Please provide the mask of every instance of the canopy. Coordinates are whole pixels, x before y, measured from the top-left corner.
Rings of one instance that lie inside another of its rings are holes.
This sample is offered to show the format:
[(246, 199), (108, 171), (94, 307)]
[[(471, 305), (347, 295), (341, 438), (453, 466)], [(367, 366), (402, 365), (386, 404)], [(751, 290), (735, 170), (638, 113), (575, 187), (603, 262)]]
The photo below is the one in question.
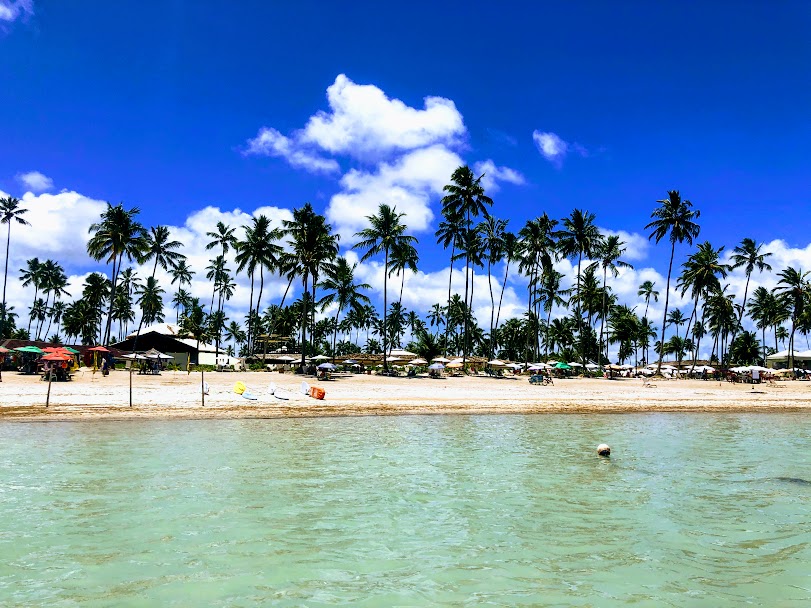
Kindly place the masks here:
[(165, 354), (153, 348), (143, 353), (146, 358), (153, 359), (172, 359), (173, 357)]
[(328, 356), (322, 355), (317, 355), (310, 358), (311, 361), (322, 361), (327, 360), (330, 358)]
[(545, 369), (547, 366), (545, 364), (539, 363), (541, 364), (534, 364), (529, 367), (528, 368), (529, 371), (539, 371)]
[(70, 354), (57, 352), (52, 352), (43, 356), (41, 359), (47, 361), (69, 361), (73, 358)]
[(444, 357), (436, 357), (432, 359), (432, 362), (437, 363), (446, 363), (450, 362), (450, 360)]
[(439, 370), (444, 369), (444, 365), (442, 363), (436, 362), (438, 363), (434, 363), (429, 366), (429, 369), (435, 370)]
[(347, 359), (342, 363), (350, 365), (357, 364), (357, 361), (352, 359)]
[(487, 362), (488, 365), (495, 366), (505, 366), (506, 364), (500, 360), (496, 359)]
[(420, 358), (416, 358), (412, 360), (409, 363), (413, 365), (423, 365), (427, 363), (428, 362), (424, 359)]
[(274, 357), (276, 360), (285, 361), (295, 361), (299, 358), (288, 355), (280, 355), (282, 356)]
[(460, 361), (458, 362), (451, 362), (447, 364), (447, 367), (450, 368), (459, 368), (463, 367), (463, 363)]
[(28, 345), (30, 346), (25, 346), (14, 349), (15, 352), (25, 353), (38, 354), (43, 354), (44, 351), (35, 346)]
[(579, 363), (575, 362), (570, 362), (567, 364), (571, 367), (583, 367), (583, 365)]
[(557, 369), (571, 369), (571, 366), (564, 362), (558, 362), (553, 366)]
[(122, 358), (132, 360), (145, 360), (148, 358), (143, 355), (135, 353), (132, 353), (128, 354), (122, 355)]
[(103, 346), (94, 346), (96, 347), (89, 348), (88, 351), (101, 352), (109, 352), (109, 350)]
[[(777, 361), (788, 360), (790, 351), (788, 350), (783, 350), (766, 356), (767, 361)], [(811, 351), (796, 351), (795, 349), (793, 357), (796, 360), (811, 360)]]
[(606, 366), (606, 369), (613, 370), (621, 370), (626, 369), (622, 366), (617, 364), (610, 364)]
[(589, 363), (584, 366), (588, 369), (597, 369), (599, 366), (597, 364), (593, 363)]
[(10, 352), (10, 350), (1, 346), (0, 347), (0, 353), (6, 353)]
[(318, 369), (327, 370), (332, 370), (337, 369), (335, 365), (329, 362), (325, 362), (318, 365)]

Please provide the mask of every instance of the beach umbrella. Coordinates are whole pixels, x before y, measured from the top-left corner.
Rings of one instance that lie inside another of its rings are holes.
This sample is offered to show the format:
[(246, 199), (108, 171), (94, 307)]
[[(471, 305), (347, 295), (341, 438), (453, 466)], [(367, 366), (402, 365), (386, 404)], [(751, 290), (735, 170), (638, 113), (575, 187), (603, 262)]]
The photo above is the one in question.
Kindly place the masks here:
[(543, 364), (533, 364), (527, 369), (530, 371), (539, 371), (544, 370), (546, 366)]
[(318, 369), (327, 370), (333, 370), (337, 368), (334, 364), (327, 362), (317, 365)]
[(330, 358), (329, 357), (322, 355), (317, 355), (310, 358), (311, 361), (322, 361), (327, 360)]
[(575, 362), (571, 362), (567, 364), (571, 367), (583, 367), (583, 365), (579, 363)]
[(571, 366), (564, 362), (557, 362), (554, 367), (557, 369), (562, 369), (566, 370), (567, 369), (571, 369)]
[(546, 363), (547, 365), (554, 366), (559, 362), (555, 360), (548, 360)]
[(122, 355), (122, 358), (130, 360), (145, 360), (148, 358), (143, 355), (136, 353), (132, 353), (128, 354)]
[(357, 361), (356, 361), (352, 359), (348, 359), (343, 362), (344, 364), (353, 365), (357, 364)]
[(71, 355), (65, 353), (55, 352), (50, 352), (41, 357), (41, 360), (48, 361), (69, 361), (72, 359)]
[(453, 361), (449, 363), (448, 363), (446, 367), (455, 369), (463, 367), (463, 363), (460, 361)]
[(413, 365), (422, 365), (427, 364), (427, 360), (420, 358), (416, 358), (412, 360), (409, 363)]
[(99, 345), (88, 349), (88, 351), (95, 352), (110, 352), (108, 349), (103, 346)]
[(294, 361), (298, 358), (287, 355), (280, 355), (282, 356), (274, 357), (276, 360), (283, 361)]
[(434, 370), (441, 370), (445, 367), (442, 363), (436, 362), (437, 363), (432, 363), (429, 367), (429, 369)]
[(36, 354), (43, 354), (44, 352), (43, 350), (33, 345), (28, 345), (30, 346), (25, 346), (14, 349), (15, 352), (23, 353)]
[(505, 366), (506, 364), (500, 360), (496, 359), (490, 361), (488, 361), (487, 364), (493, 366), (499, 367), (500, 366)]
[(585, 367), (590, 370), (597, 369), (599, 366), (597, 364), (593, 363), (587, 363)]
[(444, 357), (436, 357), (432, 359), (433, 364), (434, 363), (448, 363), (451, 361), (450, 360)]
[(394, 349), (389, 353), (393, 357), (397, 357), (402, 359), (409, 358), (414, 358), (418, 356), (417, 354), (403, 349)]

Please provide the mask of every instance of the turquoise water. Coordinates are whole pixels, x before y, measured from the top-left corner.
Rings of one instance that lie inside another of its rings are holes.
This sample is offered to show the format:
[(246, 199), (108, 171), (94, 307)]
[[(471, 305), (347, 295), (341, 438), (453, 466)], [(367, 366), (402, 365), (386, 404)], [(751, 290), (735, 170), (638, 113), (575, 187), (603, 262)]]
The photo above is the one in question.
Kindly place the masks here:
[[(798, 480), (811, 480), (811, 421), (803, 415), (649, 415), (590, 415), (385, 417), (291, 420), (176, 421), (93, 423), (0, 424), (0, 606), (479, 606), (811, 606), (811, 485)], [(610, 461), (596, 457), (593, 448), (603, 440), (614, 447)]]

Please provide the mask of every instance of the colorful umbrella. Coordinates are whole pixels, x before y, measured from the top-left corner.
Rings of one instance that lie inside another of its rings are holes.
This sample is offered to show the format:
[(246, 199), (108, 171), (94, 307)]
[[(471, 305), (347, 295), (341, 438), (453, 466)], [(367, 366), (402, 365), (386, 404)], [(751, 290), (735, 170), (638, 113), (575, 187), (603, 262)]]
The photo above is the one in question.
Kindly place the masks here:
[(562, 362), (557, 362), (554, 367), (558, 369), (571, 369), (571, 366), (566, 363)]

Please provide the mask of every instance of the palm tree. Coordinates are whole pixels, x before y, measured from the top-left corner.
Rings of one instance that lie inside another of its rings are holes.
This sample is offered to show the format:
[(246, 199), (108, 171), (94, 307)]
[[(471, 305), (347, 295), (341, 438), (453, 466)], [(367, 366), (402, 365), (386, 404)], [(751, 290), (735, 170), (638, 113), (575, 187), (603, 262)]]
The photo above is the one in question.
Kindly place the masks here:
[(418, 241), (415, 237), (405, 234), (407, 227), (401, 220), (405, 214), (400, 214), (393, 208), (382, 202), (376, 215), (366, 216), (371, 226), (358, 232), (354, 235), (362, 239), (352, 248), (365, 250), (360, 261), (365, 261), (374, 256), (384, 253), (384, 292), (382, 337), (383, 343), (383, 361), (384, 371), (388, 371), (386, 358), (387, 352), (387, 279), (389, 264), (389, 255), (392, 250)]
[(637, 294), (640, 297), (644, 297), (646, 303), (645, 312), (642, 318), (647, 318), (647, 314), (650, 300), (653, 299), (657, 304), (658, 302), (659, 292), (654, 289), (655, 285), (655, 281), (646, 280), (639, 286)]
[(741, 307), (739, 322), (742, 320), (742, 316), (746, 306), (748, 291), (751, 275), (756, 267), (759, 272), (772, 271), (771, 265), (767, 263), (766, 258), (772, 256), (772, 252), (767, 252), (761, 253), (764, 244), (758, 245), (752, 238), (744, 238), (739, 245), (734, 248), (733, 253), (730, 259), (731, 263), (731, 269), (736, 269), (740, 267), (744, 267), (746, 278), (745, 290)]
[(238, 346), (246, 340), (246, 333), (241, 328), (238, 322), (232, 321), (225, 327), (224, 336), (227, 341), (234, 341), (234, 348), (235, 352), (238, 351)]
[(578, 318), (578, 335), (580, 339), (582, 364), (586, 364), (586, 354), (583, 341), (580, 283), (581, 266), (583, 257), (589, 259), (595, 255), (599, 250), (602, 240), (600, 232), (594, 223), (596, 216), (592, 213), (578, 209), (574, 209), (571, 214), (562, 221), (563, 229), (556, 233), (558, 240), (558, 250), (563, 257), (578, 259), (576, 294), (577, 307), (576, 314)]
[(545, 355), (548, 355), (550, 349), (548, 333), (551, 321), (551, 315), (552, 311), (555, 306), (564, 306), (568, 301), (563, 297), (571, 294), (572, 289), (561, 289), (561, 280), (565, 275), (553, 269), (542, 274), (537, 291), (537, 296), (547, 314), (545, 335)]
[(206, 343), (211, 339), (210, 328), (208, 317), (200, 304), (199, 299), (195, 298), (190, 302), (188, 310), (184, 311), (180, 325), (180, 336), (196, 340), (197, 344), (198, 358), (198, 363), (201, 373), (201, 392), (202, 406), (205, 406), (205, 394), (204, 367), (200, 365), (199, 356), (200, 349), (199, 348), (201, 342)]
[[(517, 260), (520, 256), (521, 248), (519, 239), (515, 234), (505, 230), (502, 242), (505, 267), (505, 271), (500, 293), (499, 301), (494, 328), (499, 328), (500, 314), (511, 262)], [(490, 350), (494, 352), (497, 343), (494, 338)]]
[[(456, 248), (461, 245), (464, 229), (463, 216), (455, 213), (452, 206), (447, 205), (443, 206), (442, 213), (444, 219), (439, 225), (438, 229), (435, 234), (437, 238), (437, 243), (442, 245), (444, 249), (451, 247), (451, 252), (448, 287), (448, 305), (445, 309), (447, 314), (450, 314), (450, 303), (452, 295), (452, 281), (453, 263), (456, 258)], [(445, 336), (445, 350), (444, 354), (447, 359), (448, 338), (448, 334), (450, 326), (449, 319), (446, 317), (445, 324), (446, 329)]]
[[(162, 296), (165, 292), (159, 285), (157, 280), (153, 277), (148, 277), (145, 284), (136, 288), (136, 292), (139, 296), (136, 302), (140, 305), (142, 312), (142, 323), (152, 324), (164, 321)], [(136, 334), (136, 342), (139, 335)], [(135, 350), (135, 344), (132, 349)]]
[(389, 278), (394, 273), (401, 275), (401, 286), (400, 288), (398, 302), (402, 303), (405, 275), (405, 270), (410, 270), (413, 274), (417, 274), (417, 265), (419, 261), (419, 255), (415, 247), (410, 243), (404, 243), (392, 248), (389, 261)]
[(688, 320), (679, 309), (673, 309), (668, 315), (666, 321), (667, 325), (673, 325), (676, 329), (676, 336), (679, 337), (679, 327), (685, 324)]
[[(603, 330), (607, 313), (607, 304), (606, 291), (607, 273), (609, 269), (615, 279), (619, 274), (618, 268), (626, 268), (633, 269), (632, 265), (620, 259), (626, 250), (624, 242), (620, 240), (620, 236), (610, 235), (603, 242), (599, 250), (600, 265), (603, 270), (603, 299), (601, 312), (602, 318), (598, 345), (602, 346), (603, 342)], [(606, 358), (608, 358), (608, 349), (606, 344)]]
[[(726, 278), (729, 268), (726, 264), (720, 263), (720, 257), (724, 247), (715, 249), (709, 241), (699, 244), (697, 251), (688, 257), (682, 266), (683, 271), (677, 282), (677, 286), (683, 297), (689, 289), (694, 301), (693, 310), (690, 316), (685, 333), (685, 337), (690, 334), (690, 326), (693, 321), (699, 322), (698, 313), (699, 299), (720, 288), (719, 278)], [(696, 349), (693, 359), (693, 367), (696, 362), (700, 345), (700, 336), (695, 345)], [(701, 320), (703, 324), (703, 314)]]
[[(311, 285), (312, 292), (310, 302), (314, 304), (316, 289), (320, 276), (332, 263), (338, 253), (338, 236), (333, 234), (331, 225), (327, 223), (324, 217), (315, 213), (309, 202), (302, 207), (293, 211), (293, 220), (283, 220), (282, 234), (287, 237), (287, 248), (290, 252), (280, 257), (280, 267), (287, 275), (290, 282), (297, 276), (301, 277), (305, 295)], [(308, 307), (304, 305), (301, 312), (302, 348), (301, 368), (304, 367), (307, 349), (306, 340), (306, 331)], [(314, 319), (314, 306), (312, 306), (312, 318)]]
[(236, 248), (237, 244), (237, 240), (235, 234), (235, 229), (225, 224), (221, 221), (217, 221), (216, 232), (207, 231), (206, 235), (212, 239), (206, 246), (206, 250), (210, 250), (216, 247), (220, 247), (223, 257), (227, 254), (230, 248)]
[(500, 261), (505, 254), (505, 240), (507, 221), (498, 219), (493, 216), (488, 214), (480, 226), (480, 230), (482, 237), (482, 243), (484, 250), (487, 263), (487, 268), (488, 284), (491, 304), (490, 325), (490, 336), (491, 338), (489, 356), (494, 356), (495, 301), (493, 292), (492, 279), (492, 265)]
[(184, 284), (188, 284), (190, 286), (192, 281), (193, 275), (196, 274), (187, 264), (186, 259), (181, 259), (176, 262), (176, 265), (169, 270), (170, 275), (172, 276), (171, 285), (175, 285), (175, 282), (179, 282), (179, 287), (182, 288)]
[(190, 294), (185, 290), (180, 287), (173, 297), (172, 302), (171, 300), (172, 305), (176, 310), (176, 322), (179, 323), (179, 309), (182, 307), (186, 309), (191, 299)]
[[(646, 225), (644, 229), (654, 229), (649, 236), (649, 240), (655, 238), (657, 244), (667, 235), (671, 243), (671, 252), (666, 289), (662, 331), (660, 342), (664, 344), (664, 335), (669, 302), (669, 290), (676, 242), (681, 243), (686, 241), (691, 245), (700, 232), (700, 226), (693, 221), (700, 216), (700, 211), (692, 209), (692, 202), (682, 199), (678, 190), (668, 191), (668, 198), (656, 201), (661, 205), (650, 214), (653, 221)], [(662, 355), (660, 351), (656, 374), (661, 374)]]
[[(32, 284), (35, 288), (32, 306), (37, 302), (40, 288), (44, 279), (44, 264), (39, 261), (37, 256), (26, 261), (26, 268), (18, 270), (21, 274), (20, 278), (24, 288)], [(29, 335), (31, 328), (31, 322), (29, 319), (28, 330)], [(28, 318), (33, 320), (33, 317)]]
[(0, 198), (0, 225), (7, 224), (7, 242), (4, 269), (3, 295), (2, 298), (3, 312), (0, 316), (0, 336), (2, 336), (4, 331), (6, 304), (6, 290), (10, 245), (10, 234), (12, 222), (21, 225), (26, 225), (30, 224), (22, 217), (29, 210), (21, 206), (21, 201), (13, 197)]
[[(520, 242), (520, 253), (519, 272), (529, 277), (527, 308), (527, 318), (540, 316), (537, 307), (541, 302), (537, 295), (540, 283), (543, 279), (543, 276), (552, 272), (554, 261), (558, 258), (554, 238), (554, 230), (558, 223), (545, 213), (535, 219), (529, 220), (519, 232)], [(526, 360), (529, 361), (529, 341), (531, 332), (527, 331), (524, 335), (527, 339), (526, 350)]]
[(325, 277), (320, 284), (321, 289), (327, 292), (318, 303), (322, 311), (327, 307), (333, 304), (337, 305), (335, 317), (333, 341), (332, 346), (333, 364), (334, 362), (338, 328), (338, 319), (341, 312), (347, 308), (356, 310), (365, 304), (370, 304), (370, 299), (360, 291), (371, 289), (370, 285), (363, 283), (356, 283), (354, 275), (357, 264), (350, 265), (345, 257), (338, 257), (335, 264), (326, 268)]
[(780, 306), (774, 293), (762, 286), (758, 286), (753, 293), (749, 305), (749, 313), (757, 328), (762, 331), (763, 362), (766, 358), (766, 354), (765, 331), (767, 327), (772, 327), (780, 323), (776, 319), (779, 315)]
[[(451, 183), (444, 186), (443, 190), (448, 194), (442, 198), (443, 211), (448, 208), (447, 217), (456, 217), (461, 219), (464, 228), (470, 231), (472, 227), (472, 219), (481, 215), (486, 215), (488, 207), (492, 206), (493, 202), (491, 198), (486, 196), (484, 188), (481, 184), (484, 173), (477, 178), (467, 165), (456, 168), (451, 177)], [(469, 273), (470, 263), (469, 255), (474, 249), (468, 246), (465, 271), (465, 301), (467, 305), (470, 285)], [(468, 322), (466, 318), (463, 354), (463, 365), (466, 355)]]
[(118, 277), (123, 259), (143, 261), (143, 255), (149, 244), (145, 228), (135, 220), (140, 211), (136, 206), (126, 211), (121, 203), (115, 206), (107, 202), (107, 208), (101, 215), (101, 221), (91, 225), (89, 229), (91, 236), (87, 244), (88, 254), (96, 261), (104, 261), (112, 265), (111, 274), (111, 291), (108, 318), (102, 341), (109, 341), (112, 318), (112, 303), (115, 299)]
[(793, 370), (794, 366), (794, 338), (798, 319), (803, 313), (811, 296), (811, 285), (807, 279), (811, 271), (804, 271), (789, 267), (778, 273), (780, 279), (774, 291), (781, 293), (781, 298), (791, 313), (792, 324), (789, 339), (789, 368)]

